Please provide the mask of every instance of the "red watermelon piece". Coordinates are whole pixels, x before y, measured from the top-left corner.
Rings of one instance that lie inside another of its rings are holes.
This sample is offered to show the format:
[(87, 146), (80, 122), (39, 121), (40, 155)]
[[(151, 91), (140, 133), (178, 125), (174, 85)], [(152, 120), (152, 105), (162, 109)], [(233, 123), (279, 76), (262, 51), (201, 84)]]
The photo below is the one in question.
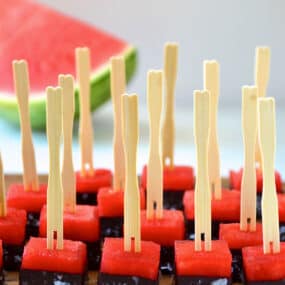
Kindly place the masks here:
[[(98, 208), (94, 206), (82, 205), (77, 205), (75, 212), (76, 213), (64, 212), (64, 238), (70, 240), (82, 241), (87, 242), (94, 242), (99, 240), (99, 235), (100, 231), (99, 224)], [(45, 205), (41, 211), (40, 217), (40, 221), (39, 234), (42, 237), (46, 237), (47, 231), (47, 209)]]
[(231, 275), (231, 267), (232, 257), (228, 246), (225, 241), (216, 240), (212, 242), (212, 251), (195, 251), (194, 241), (175, 241), (175, 263), (177, 275), (182, 276), (194, 276), (217, 277), (225, 277), (229, 278)]
[[(222, 189), (222, 200), (212, 199), (212, 220), (224, 222), (238, 222), (240, 218), (240, 191)], [(194, 220), (194, 191), (186, 191), (183, 198), (183, 202), (185, 215), (188, 220)]]
[[(101, 217), (119, 217), (123, 216), (124, 212), (124, 191), (120, 190), (119, 191), (115, 191), (111, 188), (110, 187), (107, 187), (99, 189), (97, 197), (99, 213), (100, 218)], [(140, 203), (141, 209), (145, 209), (145, 192), (143, 188), (140, 188)]]
[(242, 253), (244, 269), (247, 282), (248, 281), (272, 281), (283, 280), (285, 277), (285, 243), (280, 243), (280, 253), (275, 253), (263, 254), (263, 246), (246, 247), (242, 249)]
[(280, 194), (277, 194), (278, 203), (279, 219), (280, 222), (285, 222), (285, 194), (284, 194), (278, 193)]
[(24, 188), (23, 184), (11, 184), (8, 190), (7, 197), (7, 203), (9, 207), (13, 207), (19, 209), (23, 209), (27, 211), (28, 212), (38, 213), (40, 212), (42, 207), (46, 204), (46, 200), (47, 186), (46, 184), (41, 184), (38, 191), (25, 191)]
[(85, 273), (87, 261), (87, 251), (86, 246), (84, 243), (76, 241), (64, 240), (64, 248), (60, 250), (54, 249), (47, 249), (47, 242), (45, 238), (34, 238), (32, 237), (25, 246), (23, 256), (21, 269), (32, 270), (39, 270), (55, 272), (63, 273), (80, 274)]
[[(173, 168), (167, 167), (164, 168), (163, 173), (163, 187), (164, 191), (168, 191), (169, 190), (173, 191), (177, 190), (177, 191), (193, 189), (194, 185), (194, 171), (192, 167), (186, 166), (174, 166)], [(141, 177), (141, 185), (145, 190), (147, 186), (147, 166), (144, 166)]]
[[(137, 53), (135, 48), (124, 41), (88, 24), (56, 11), (31, 0), (0, 0), (0, 24), (1, 28), (0, 39), (0, 75), (0, 115), (13, 123), (19, 124), (17, 102), (14, 93), (11, 62), (16, 59), (24, 59), (28, 61), (29, 67), (31, 96), (30, 103), (31, 125), (36, 128), (45, 128), (45, 88), (50, 85), (57, 86), (58, 74), (62, 73), (75, 75), (75, 68), (74, 49), (79, 46), (86, 46), (90, 48), (91, 54), (91, 64), (92, 72), (90, 80), (91, 90), (91, 109), (93, 110), (110, 98), (110, 73), (109, 60), (111, 56), (121, 55), (125, 57), (127, 81), (131, 78), (136, 68)], [(79, 107), (78, 96), (76, 96), (76, 104), (75, 117), (79, 116)], [(78, 88), (75, 93), (78, 95)]]
[[(239, 190), (241, 189), (241, 185), (242, 179), (243, 170), (242, 167), (239, 171), (235, 171), (231, 170), (229, 174), (230, 184), (231, 188), (235, 190)], [(256, 169), (256, 178), (257, 188), (257, 192), (260, 193), (262, 192), (263, 182), (262, 171), (261, 173), (260, 169)], [(281, 174), (277, 171), (275, 171), (275, 179), (277, 193), (282, 191), (282, 183)]]
[(219, 231), (219, 239), (221, 240), (225, 240), (228, 244), (230, 249), (241, 249), (244, 247), (260, 245), (262, 245), (263, 240), (262, 231), (262, 224), (257, 222), (256, 227), (256, 231), (250, 232), (252, 231), (241, 231), (240, 228), (240, 224), (238, 223), (232, 223), (230, 224), (220, 224)]
[(27, 215), (25, 210), (17, 209), (8, 207), (6, 216), (0, 218), (0, 238), (3, 242), (3, 243), (11, 245), (22, 245), (24, 241), (25, 237), (25, 232), (27, 219)]
[(110, 187), (112, 184), (112, 173), (110, 170), (106, 169), (95, 169), (92, 175), (91, 174), (85, 175), (87, 176), (82, 176), (80, 171), (76, 171), (76, 189), (77, 193), (97, 193), (99, 188), (106, 187)]
[(160, 254), (160, 247), (158, 244), (148, 241), (141, 241), (141, 252), (135, 252), (134, 251), (128, 252), (124, 252), (124, 243), (123, 239), (119, 238), (105, 238), (102, 252), (102, 256), (100, 272), (107, 274), (120, 275), (135, 276), (148, 279), (155, 280), (158, 278)]
[(160, 219), (155, 218), (151, 219), (147, 219), (146, 215), (146, 211), (141, 211), (141, 236), (143, 240), (155, 242), (163, 246), (174, 246), (175, 240), (183, 240), (185, 235), (185, 231), (184, 218), (182, 211), (176, 210), (163, 210), (163, 217)]

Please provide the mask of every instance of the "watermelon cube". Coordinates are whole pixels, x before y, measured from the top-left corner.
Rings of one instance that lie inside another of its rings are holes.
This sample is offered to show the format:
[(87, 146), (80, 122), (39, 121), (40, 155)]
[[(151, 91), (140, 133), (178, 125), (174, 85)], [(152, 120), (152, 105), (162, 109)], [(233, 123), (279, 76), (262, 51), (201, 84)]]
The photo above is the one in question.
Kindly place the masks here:
[[(110, 237), (122, 237), (123, 218), (124, 210), (124, 192), (121, 190), (115, 191), (110, 187), (105, 187), (99, 189), (97, 197), (99, 214), (101, 227), (101, 238)], [(141, 209), (145, 209), (145, 192), (143, 188), (140, 188), (140, 203)]]
[(231, 284), (231, 263), (232, 259), (230, 251), (226, 242), (218, 240), (216, 241), (212, 241), (212, 251), (195, 251), (194, 241), (175, 241), (175, 259), (176, 275), (175, 277), (177, 285), (192, 284)]
[(247, 284), (284, 284), (285, 274), (285, 243), (280, 243), (280, 253), (274, 253), (264, 254), (262, 245), (260, 246), (246, 247), (242, 249), (242, 255), (245, 275)]
[(106, 187), (111, 187), (112, 183), (112, 173), (110, 170), (106, 169), (95, 169), (92, 175), (90, 174), (89, 174), (85, 176), (81, 175), (81, 171), (77, 171), (76, 174), (76, 182), (77, 200), (77, 204), (97, 205), (97, 193), (99, 188)]
[(141, 236), (143, 240), (156, 242), (161, 245), (160, 262), (160, 269), (163, 274), (172, 274), (174, 270), (174, 244), (175, 240), (183, 240), (185, 235), (185, 229), (183, 212), (178, 210), (163, 210), (163, 217), (160, 219), (154, 217), (153, 219), (147, 219), (146, 211), (141, 211)]
[(54, 249), (47, 249), (47, 241), (43, 238), (34, 238), (32, 237), (26, 245), (24, 249), (23, 259), (19, 277), (20, 280), (20, 284), (38, 285), (39, 284), (66, 284), (83, 285), (84, 283), (86, 272), (87, 254), (86, 245), (81, 242), (77, 242), (68, 240), (64, 240), (64, 248), (60, 250)]
[(141, 246), (141, 252), (136, 252), (132, 251), (128, 252), (124, 252), (124, 242), (122, 238), (106, 238), (104, 242), (102, 258), (100, 271), (98, 279), (98, 285), (109, 284), (133, 284), (134, 280), (139, 285), (143, 285), (147, 284), (152, 285), (158, 285), (159, 267), (160, 246), (158, 244), (148, 241), (142, 241)]
[[(75, 213), (64, 211), (64, 238), (69, 240), (80, 241), (84, 242), (87, 246), (88, 262), (88, 269), (93, 270), (98, 269), (101, 256), (101, 253), (99, 235), (100, 230), (99, 227), (99, 223), (98, 208), (95, 206), (81, 205), (77, 205), (76, 208)], [(46, 237), (47, 231), (47, 209), (45, 205), (42, 209), (40, 216), (40, 224), (39, 233), (40, 237)]]
[[(174, 166), (173, 168), (165, 167), (163, 171), (163, 178), (164, 200), (164, 208), (169, 209), (174, 209), (183, 210), (182, 200), (183, 196), (185, 190), (189, 190), (193, 189), (194, 185), (194, 171), (192, 167), (188, 166)], [(145, 190), (147, 187), (147, 166), (144, 166), (141, 177), (141, 185)]]

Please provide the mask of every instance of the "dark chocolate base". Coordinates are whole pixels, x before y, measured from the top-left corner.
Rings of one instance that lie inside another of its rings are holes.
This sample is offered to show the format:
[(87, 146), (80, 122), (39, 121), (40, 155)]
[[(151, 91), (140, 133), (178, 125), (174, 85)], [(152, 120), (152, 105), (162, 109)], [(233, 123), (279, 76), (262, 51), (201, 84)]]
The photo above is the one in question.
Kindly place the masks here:
[(174, 283), (177, 285), (231, 285), (232, 283), (231, 279), (224, 277), (226, 278), (218, 277), (212, 277), (214, 278), (209, 277), (191, 276), (176, 276), (175, 279), (176, 282)]
[(77, 204), (82, 205), (97, 205), (97, 193), (77, 193), (76, 196)]
[(45, 271), (29, 270), (21, 270), (19, 276), (19, 284), (22, 285), (41, 285), (39, 284), (48, 285), (56, 285), (54, 284), (63, 285), (84, 285), (85, 280), (86, 278), (86, 274), (78, 274), (62, 273)]
[(132, 285), (158, 285), (159, 283), (159, 279), (153, 280), (135, 276), (115, 275), (108, 274), (102, 273), (100, 273), (99, 272), (97, 285), (125, 285), (123, 284)]
[(164, 209), (170, 209), (183, 210), (183, 197), (185, 190), (164, 190), (163, 195), (164, 196), (163, 201), (163, 205)]
[(285, 239), (285, 223), (281, 222), (279, 225), (280, 235), (280, 241), (283, 241), (284, 243)]
[(244, 284), (244, 276), (243, 269), (242, 254), (241, 250), (231, 250), (232, 256), (232, 282), (235, 283), (240, 283)]
[(161, 246), (160, 257), (160, 272), (164, 275), (169, 275), (174, 274), (174, 247), (172, 246)]
[[(195, 232), (195, 225), (193, 220), (186, 220), (186, 239), (189, 240), (194, 240), (195, 236), (194, 234)], [(212, 239), (214, 240), (218, 240), (219, 238), (219, 226), (221, 222), (220, 222), (218, 221), (212, 221)], [(222, 222), (223, 223), (228, 223), (226, 222)]]
[(262, 197), (261, 193), (258, 193), (256, 197), (256, 216), (258, 220), (261, 220), (262, 218), (262, 212), (261, 201)]
[(86, 243), (87, 247), (87, 252), (88, 266), (88, 270), (98, 270), (100, 266), (101, 258), (101, 243), (99, 240), (98, 242), (90, 243)]
[(285, 280), (277, 280), (273, 281), (251, 281), (245, 282), (245, 284), (250, 285), (272, 285), (285, 284)]
[(26, 241), (28, 241), (31, 236), (36, 237), (40, 236), (39, 235), (39, 223), (40, 213), (29, 212), (28, 211), (27, 216), (26, 232), (25, 237)]
[(4, 283), (5, 280), (3, 271), (1, 268), (0, 273), (0, 285), (4, 285), (5, 281)]
[(8, 271), (17, 271), (20, 269), (22, 260), (23, 250), (24, 246), (23, 245), (19, 246), (15, 245), (11, 245), (3, 244), (3, 268)]
[(100, 235), (101, 239), (104, 239), (106, 237), (122, 237), (123, 235), (123, 217), (101, 217), (100, 220)]

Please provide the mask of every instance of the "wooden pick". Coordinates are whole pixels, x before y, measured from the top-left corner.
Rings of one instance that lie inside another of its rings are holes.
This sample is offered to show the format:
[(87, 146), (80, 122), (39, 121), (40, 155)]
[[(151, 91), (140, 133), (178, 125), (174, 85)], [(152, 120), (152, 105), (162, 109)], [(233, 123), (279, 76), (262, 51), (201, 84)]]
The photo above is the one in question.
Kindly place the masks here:
[(124, 251), (131, 251), (132, 247), (132, 240), (134, 240), (135, 247), (134, 245), (135, 252), (141, 251), (141, 237), (140, 214), (140, 199), (136, 167), (138, 138), (138, 98), (136, 94), (129, 95), (125, 94), (122, 97), (122, 128), (124, 149), (126, 166), (126, 172), (124, 198)]
[(208, 172), (208, 154), (210, 119), (210, 96), (208, 91), (200, 91), (196, 90), (194, 93), (194, 133), (196, 149), (197, 172), (195, 188), (195, 250), (199, 251), (202, 250), (202, 236), (204, 236), (205, 244), (205, 251), (211, 251), (211, 196)]
[(22, 158), (23, 162), (23, 182), (25, 191), (38, 191), (39, 187), (38, 178), (36, 168), (35, 153), (32, 139), (32, 135), (30, 123), (29, 110), (29, 85), (28, 66), (26, 61), (22, 60), (18, 61), (14, 60), (13, 63), (13, 69), (14, 87), (19, 107), (21, 130)]
[(47, 202), (47, 249), (53, 249), (53, 241), (54, 235), (56, 232), (57, 242), (57, 249), (63, 249), (63, 197), (62, 182), (60, 170), (60, 147), (62, 131), (62, 90), (60, 87), (54, 88), (48, 86), (46, 90), (47, 96), (47, 136), (49, 148), (49, 175), (48, 179)]
[(155, 212), (157, 218), (162, 218), (163, 214), (163, 171), (161, 151), (161, 138), (160, 134), (162, 102), (162, 81), (163, 75), (162, 71), (152, 70), (148, 72), (147, 93), (148, 108), (150, 129), (150, 146), (148, 163), (147, 172), (147, 218), (153, 218)]
[(73, 165), (72, 150), (73, 124), (74, 118), (74, 78), (70, 75), (59, 75), (58, 81), (59, 85), (62, 89), (62, 110), (63, 138), (64, 148), (62, 170), (62, 181), (64, 196), (64, 209), (67, 211), (75, 212), (76, 202), (76, 180), (75, 173)]
[(209, 174), (210, 186), (212, 191), (214, 195), (214, 199), (221, 199), (222, 197), (221, 177), (220, 170), (220, 157), (218, 140), (217, 123), (218, 100), (219, 98), (219, 87), (220, 83), (219, 76), (219, 62), (212, 60), (214, 61), (204, 61), (204, 89), (209, 91), (210, 97), (210, 127), (209, 148), (208, 152), (209, 160)]
[(91, 175), (94, 173), (93, 162), (93, 135), (92, 120), (90, 112), (90, 55), (90, 50), (86, 46), (81, 48), (76, 48), (76, 65), (77, 79), (79, 84), (80, 106), (80, 117), (79, 134), (80, 138), (81, 158), (81, 175), (85, 176), (89, 174)]
[(0, 154), (0, 217), (5, 217), (7, 214), (6, 195), (6, 193), (5, 180), (3, 166), (1, 152)]
[(278, 205), (275, 181), (274, 165), (275, 163), (276, 134), (275, 113), (275, 102), (273, 98), (259, 98), (259, 138), (261, 147), (263, 178), (262, 205), (263, 242), (263, 249), (265, 254), (271, 252), (271, 247), (274, 253), (280, 252), (279, 222)]
[(243, 86), (242, 91), (242, 126), (243, 132), (244, 154), (244, 166), (242, 178), (241, 189), (241, 201), (240, 224), (240, 229), (243, 231), (248, 231), (248, 225), (250, 231), (256, 231), (256, 180), (255, 157), (255, 150), (257, 134), (257, 88), (254, 86)]
[(162, 145), (163, 157), (163, 162), (164, 166), (168, 165), (173, 168), (174, 162), (174, 146), (175, 140), (174, 105), (174, 99), (176, 80), (177, 76), (178, 54), (178, 43), (166, 43), (164, 51), (164, 70), (165, 88), (166, 94), (165, 107), (165, 111), (163, 123), (162, 128), (162, 139), (163, 147)]
[[(268, 84), (270, 71), (270, 48), (268, 47), (257, 47), (256, 50), (255, 81), (255, 85), (257, 86), (258, 92), (258, 97), (261, 98), (266, 96), (266, 92)], [(261, 159), (260, 143), (257, 139), (256, 145), (257, 143), (256, 150), (256, 160), (257, 164), (258, 164), (260, 168), (262, 164)]]
[(114, 133), (113, 142), (114, 164), (114, 182), (113, 189), (116, 191), (124, 188), (125, 170), (125, 161), (123, 148), (122, 131), (121, 98), (125, 91), (126, 80), (125, 77), (125, 64), (124, 57), (120, 56), (116, 57), (111, 57), (111, 93), (113, 106), (114, 116)]

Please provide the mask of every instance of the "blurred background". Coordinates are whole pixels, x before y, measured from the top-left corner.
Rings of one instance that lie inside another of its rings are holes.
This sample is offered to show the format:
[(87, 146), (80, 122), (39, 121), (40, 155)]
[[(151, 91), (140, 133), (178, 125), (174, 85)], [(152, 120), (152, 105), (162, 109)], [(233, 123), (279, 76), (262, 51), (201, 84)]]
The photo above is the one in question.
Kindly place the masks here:
[[(269, 86), (267, 96), (274, 96), (276, 100), (277, 126), (277, 146), (276, 167), (285, 176), (285, 140), (284, 133), (285, 113), (283, 109), (285, 105), (284, 95), (285, 83), (284, 77), (285, 51), (284, 29), (285, 23), (284, 13), (285, 2), (281, 0), (253, 0), (249, 1), (221, 0), (182, 0), (178, 1), (166, 0), (135, 0), (81, 0), (60, 1), (56, 0), (40, 0), (42, 3), (94, 25), (122, 38), (137, 47), (139, 52), (138, 68), (134, 78), (127, 88), (128, 92), (137, 92), (140, 97), (140, 141), (138, 163), (138, 172), (148, 159), (148, 122), (146, 106), (146, 74), (149, 69), (160, 69), (163, 63), (163, 46), (166, 41), (176, 41), (180, 43), (178, 75), (176, 93), (176, 138), (175, 161), (180, 164), (195, 164), (193, 135), (192, 100), (193, 90), (203, 88), (203, 59), (215, 59), (220, 62), (221, 76), (221, 92), (218, 118), (222, 173), (226, 176), (229, 169), (238, 169), (243, 163), (243, 149), (241, 133), (241, 86), (253, 84), (254, 80), (255, 46), (271, 46), (271, 69)], [(110, 101), (93, 114), (93, 121), (95, 138), (94, 149), (95, 167), (105, 167), (112, 168), (112, 106)], [(0, 144), (4, 159), (6, 172), (20, 173), (22, 169), (20, 142), (20, 131), (0, 119), (0, 130), (2, 134)], [(45, 133), (34, 132), (38, 171), (46, 174), (48, 170), (48, 151)], [(77, 169), (80, 164), (80, 160), (77, 133), (76, 129), (74, 139), (74, 162)]]

